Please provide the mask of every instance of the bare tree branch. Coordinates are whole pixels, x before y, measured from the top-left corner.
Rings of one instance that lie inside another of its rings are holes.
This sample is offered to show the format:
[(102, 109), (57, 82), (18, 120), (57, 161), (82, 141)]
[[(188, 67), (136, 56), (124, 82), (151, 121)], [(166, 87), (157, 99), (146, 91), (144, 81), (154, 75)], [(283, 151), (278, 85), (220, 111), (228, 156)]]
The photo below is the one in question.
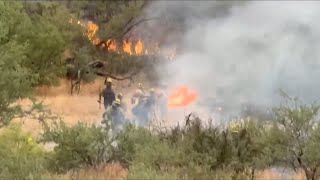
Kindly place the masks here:
[(95, 45), (98, 47), (102, 47), (100, 46), (105, 45), (105, 46), (107, 50), (109, 46), (110, 46), (112, 42), (107, 40), (111, 39), (121, 39), (135, 27), (141, 24), (142, 23), (153, 20), (158, 19), (160, 19), (160, 17), (145, 18), (138, 21), (129, 26), (129, 25), (132, 21), (135, 18), (131, 17), (133, 18), (130, 18), (128, 22), (124, 25), (122, 29), (123, 29), (123, 32), (119, 35), (115, 37), (110, 37), (106, 38), (106, 40), (102, 40), (98, 43)]
[(142, 69), (138, 69), (140, 70), (137, 70), (129, 75), (124, 77), (117, 77), (115, 76), (110, 73), (109, 73), (98, 71), (95, 72), (96, 75), (104, 77), (109, 77), (116, 80), (128, 80), (126, 79), (132, 80), (133, 76), (137, 75), (140, 71)]
[(126, 31), (125, 29), (124, 32), (119, 36), (116, 38), (121, 38), (127, 34), (129, 32), (136, 26), (137, 26), (142, 23), (145, 22), (157, 19), (161, 19), (158, 17), (153, 17), (151, 18), (145, 18), (138, 21), (131, 25), (127, 28), (126, 27)]

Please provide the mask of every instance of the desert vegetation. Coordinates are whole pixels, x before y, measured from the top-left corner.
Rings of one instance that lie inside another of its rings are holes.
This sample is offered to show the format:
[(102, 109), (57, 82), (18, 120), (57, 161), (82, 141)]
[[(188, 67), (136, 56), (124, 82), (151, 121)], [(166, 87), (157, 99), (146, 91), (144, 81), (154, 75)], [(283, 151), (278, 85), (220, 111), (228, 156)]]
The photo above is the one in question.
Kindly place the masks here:
[[(67, 126), (62, 120), (52, 119), (43, 124), (43, 133), (36, 138), (22, 131), (19, 125), (12, 124), (2, 129), (1, 136), (1, 155), (2, 159), (1, 176), (5, 178), (22, 179), (71, 178), (82, 179), (78, 176), (85, 176), (86, 172), (91, 172), (90, 178), (154, 179), (259, 179), (259, 175), (265, 170), (274, 167), (284, 167), (292, 169), (292, 172), (302, 172), (307, 179), (317, 179), (319, 175), (318, 153), (319, 129), (317, 117), (319, 106), (305, 105), (295, 99), (288, 99), (287, 103), (274, 108), (274, 118), (267, 121), (262, 121), (256, 118), (250, 117), (236, 120), (224, 125), (204, 124), (196, 115), (192, 114), (185, 119), (185, 124), (171, 128), (167, 128), (151, 125), (145, 128), (137, 128), (130, 124), (122, 131), (114, 136), (106, 127), (82, 123), (71, 126)], [(114, 163), (114, 168), (118, 167), (117, 174), (110, 170), (104, 170)], [(48, 149), (48, 143), (55, 145)]]
[[(161, 120), (155, 118), (145, 127), (137, 127), (129, 122), (118, 134), (101, 124), (103, 110), (98, 109), (98, 103), (91, 112), (94, 122), (81, 121), (85, 116), (86, 107), (93, 106), (98, 89), (88, 90), (90, 96), (80, 96), (90, 82), (95, 88), (101, 85), (105, 78), (110, 77), (120, 82), (127, 82), (123, 87), (117, 86), (116, 90), (126, 91), (139, 80), (143, 79), (144, 83), (154, 87), (160, 82), (159, 69), (162, 75), (170, 78), (172, 74), (166, 74), (165, 67), (172, 62), (178, 51), (168, 52), (160, 48), (162, 43), (168, 41), (169, 37), (162, 37), (169, 32), (177, 39), (184, 31), (186, 20), (179, 16), (169, 17), (150, 16), (145, 10), (153, 3), (147, 0), (87, 1), (0, 1), (0, 179), (186, 179), (219, 179), (223, 180), (283, 179), (288, 177), (266, 177), (265, 173), (271, 169), (286, 170), (285, 175), (298, 179), (315, 180), (320, 178), (320, 147), (319, 104), (294, 97), (281, 91), (281, 102), (270, 109), (263, 107), (262, 112), (270, 112), (265, 116), (261, 116), (260, 111), (253, 109), (241, 113), (235, 118), (229, 118), (220, 123), (202, 118), (191, 111), (182, 119), (169, 119), (184, 122), (171, 126), (162, 126)], [(61, 87), (60, 81), (70, 83), (63, 98), (68, 97), (73, 101), (67, 105), (64, 101), (55, 107), (64, 106), (60, 109), (79, 109), (77, 116), (59, 114), (59, 110), (50, 108), (45, 104), (58, 99), (60, 91), (51, 92), (51, 98), (43, 101), (38, 96), (48, 96), (48, 92), (51, 87)], [(222, 2), (215, 6), (223, 14), (234, 3)], [(37, 122), (38, 126), (26, 129), (24, 123)], [(143, 25), (147, 22), (157, 23), (157, 28)], [(230, 89), (226, 86), (220, 92), (228, 95)], [(214, 15), (209, 11), (205, 11), (205, 16)], [(200, 96), (195, 92), (192, 101)], [(22, 105), (27, 99), (30, 103)], [(243, 3), (233, 2), (239, 6)], [(26, 117), (27, 121), (19, 122)], [(194, 14), (201, 19), (200, 14)]]

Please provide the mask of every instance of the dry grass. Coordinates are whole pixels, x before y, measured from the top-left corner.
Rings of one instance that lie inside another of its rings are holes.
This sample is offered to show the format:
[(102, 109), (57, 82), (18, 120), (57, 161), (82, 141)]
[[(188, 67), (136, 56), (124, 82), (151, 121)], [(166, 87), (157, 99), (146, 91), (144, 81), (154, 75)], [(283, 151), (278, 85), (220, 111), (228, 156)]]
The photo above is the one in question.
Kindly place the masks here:
[(44, 179), (51, 179), (72, 180), (70, 179), (79, 180), (122, 180), (126, 179), (128, 172), (127, 170), (121, 167), (121, 165), (117, 164), (110, 164), (94, 169), (95, 168), (82, 169), (77, 171), (71, 172), (66, 173), (68, 174), (62, 175), (48, 175), (44, 176)]
[(256, 180), (304, 180), (306, 179), (302, 171), (295, 174), (292, 177), (288, 178), (288, 174), (276, 172), (270, 169), (266, 169), (268, 170), (261, 171), (256, 174)]
[[(35, 93), (38, 100), (43, 102), (53, 113), (59, 116), (69, 125), (73, 125), (79, 122), (84, 122), (90, 124), (94, 123), (99, 124), (101, 120), (102, 115), (104, 111), (103, 104), (99, 110), (98, 97), (99, 89), (103, 89), (104, 85), (103, 83), (104, 79), (98, 79), (94, 82), (89, 84), (83, 84), (81, 87), (81, 91), (79, 95), (70, 96), (70, 84), (67, 80), (62, 80), (59, 86), (55, 87), (51, 87), (45, 86), (37, 88)], [(203, 114), (209, 114), (195, 106), (191, 106), (186, 108), (181, 108), (171, 109), (166, 120), (162, 125), (167, 126), (173, 126), (179, 122), (175, 120), (181, 120), (180, 125), (184, 119), (188, 112), (196, 112), (203, 119), (209, 119)], [(116, 93), (121, 93), (125, 95), (123, 101), (126, 103), (128, 110), (125, 115), (130, 119), (134, 118), (130, 110), (132, 107), (130, 100), (132, 94), (136, 88), (137, 83), (131, 85), (126, 81), (114, 81), (114, 89)], [(19, 119), (14, 121), (19, 122), (24, 122), (23, 128), (27, 130), (31, 130), (33, 134), (37, 134), (41, 128), (39, 124), (34, 120), (24, 118), (24, 120)], [(18, 102), (23, 105), (27, 105), (31, 103), (27, 100), (24, 99)], [(144, 84), (147, 90), (148, 88), (148, 84)]]
[[(70, 179), (79, 180), (121, 180), (126, 179), (128, 172), (129, 171), (123, 168), (118, 164), (109, 164), (105, 166), (100, 168), (94, 169), (93, 168), (78, 170), (80, 171), (68, 172), (67, 174), (63, 175), (49, 175), (45, 176), (45, 179), (55, 179), (72, 180)], [(257, 173), (255, 179), (258, 180), (305, 180), (304, 173), (300, 172), (296, 174), (292, 177), (288, 177), (286, 174), (278, 173), (268, 169)]]
[[(98, 99), (99, 89), (104, 89), (103, 79), (99, 79), (93, 83), (82, 85), (80, 94), (71, 96), (69, 82), (65, 81), (61, 81), (60, 85), (56, 87), (49, 87), (45, 86), (37, 88), (36, 93), (36, 99), (40, 101), (50, 109), (53, 114), (57, 115), (63, 119), (68, 125), (73, 125), (78, 122), (82, 122), (90, 124), (99, 124), (101, 120), (104, 109), (103, 104), (99, 107)], [(23, 127), (26, 131), (30, 131), (32, 134), (36, 135), (40, 132), (41, 128), (40, 124), (36, 120), (25, 118), (21, 118), (19, 119), (15, 119), (14, 122), (22, 123)], [(134, 86), (128, 87), (128, 82), (115, 82), (114, 87), (115, 91), (123, 93), (128, 95), (124, 97), (124, 101), (129, 101), (130, 94), (135, 87)], [(18, 101), (18, 103), (24, 106), (27, 106), (31, 104), (30, 100), (24, 99)], [(129, 112), (127, 116), (132, 116)]]

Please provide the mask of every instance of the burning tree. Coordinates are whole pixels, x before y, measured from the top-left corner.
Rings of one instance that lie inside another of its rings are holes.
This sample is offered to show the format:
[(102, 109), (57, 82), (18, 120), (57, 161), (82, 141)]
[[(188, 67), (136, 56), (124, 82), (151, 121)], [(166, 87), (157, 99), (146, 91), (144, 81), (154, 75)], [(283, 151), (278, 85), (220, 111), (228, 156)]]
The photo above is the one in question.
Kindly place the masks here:
[[(137, 30), (136, 28), (150, 21), (161, 21), (160, 17), (148, 17), (151, 15), (146, 15), (145, 10), (149, 3), (149, 1), (138, 1), (109, 1), (108, 2), (100, 1), (95, 2), (89, 1), (73, 1), (65, 2), (72, 12), (83, 12), (82, 14), (69, 21), (71, 22), (79, 24), (87, 29), (86, 35), (91, 43), (107, 51), (119, 53), (125, 53), (131, 55), (138, 55), (159, 53), (160, 49), (160, 40), (156, 37), (150, 40), (150, 32), (147, 32), (141, 29)], [(174, 51), (166, 55), (170, 57), (174, 55)]]
[[(164, 55), (166, 58), (171, 59), (175, 56), (175, 52), (163, 54), (160, 50), (158, 42), (149, 41), (141, 30), (136, 30), (137, 27), (145, 22), (159, 20), (159, 17), (147, 17), (144, 13), (144, 8), (148, 5), (148, 1), (107, 1), (109, 2), (99, 1), (95, 2), (89, 1), (66, 1), (61, 3), (65, 4), (74, 15), (68, 22), (73, 25), (77, 25), (82, 31), (81, 37), (74, 38), (73, 45), (69, 48), (70, 56), (68, 62), (69, 65), (68, 76), (73, 82), (71, 82), (72, 86), (80, 87), (80, 81), (91, 79), (92, 75), (96, 76), (111, 77), (120, 80), (130, 79), (145, 67), (145, 69), (151, 69), (150, 66), (146, 68), (146, 62), (140, 59), (155, 59), (154, 57), (160, 54)], [(97, 61), (102, 62), (103, 66), (98, 68), (89, 65)], [(117, 77), (116, 74), (125, 76), (123, 77)], [(154, 73), (153, 69), (149, 71)]]

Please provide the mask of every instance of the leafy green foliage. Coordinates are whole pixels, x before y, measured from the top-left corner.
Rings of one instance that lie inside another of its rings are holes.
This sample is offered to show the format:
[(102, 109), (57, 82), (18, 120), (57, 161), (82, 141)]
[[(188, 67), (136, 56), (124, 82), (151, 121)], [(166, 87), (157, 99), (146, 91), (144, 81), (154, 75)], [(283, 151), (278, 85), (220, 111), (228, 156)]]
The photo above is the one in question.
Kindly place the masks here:
[(144, 129), (134, 129), (129, 127), (125, 133), (119, 136), (119, 143), (118, 147), (122, 152), (119, 157), (127, 157), (126, 161), (133, 163), (141, 163), (160, 168), (161, 165), (168, 163), (174, 163), (177, 153), (170, 148), (169, 144), (160, 141), (159, 137), (153, 135), (148, 131)]
[(46, 169), (46, 153), (42, 147), (30, 136), (30, 134), (23, 133), (20, 127), (11, 125), (1, 131), (0, 136), (0, 179), (22, 179), (27, 178), (34, 179), (39, 179)]
[(62, 55), (66, 48), (69, 47), (74, 37), (78, 35), (76, 29), (80, 29), (70, 24), (67, 19), (71, 16), (67, 9), (57, 3), (41, 2), (32, 2), (28, 3), (16, 2), (5, 2), (0, 2), (0, 68), (0, 126), (7, 125), (11, 119), (21, 112), (21, 108), (13, 103), (20, 98), (30, 97), (34, 87), (45, 84), (56, 84), (59, 78), (65, 74), (66, 67), (62, 61)]
[[(116, 146), (111, 146), (111, 141), (102, 128), (92, 127), (81, 124), (70, 128), (62, 124), (57, 128), (47, 132), (44, 137), (49, 141), (54, 141), (57, 145), (54, 151), (53, 161), (56, 165), (68, 170), (85, 166), (92, 166), (109, 161), (117, 161), (129, 169), (128, 179), (142, 178), (149, 179), (164, 179), (170, 176), (179, 179), (246, 179), (254, 179), (257, 172), (274, 165), (279, 166), (288, 165), (295, 170), (304, 169), (307, 179), (315, 179), (318, 175), (317, 169), (319, 165), (318, 144), (320, 139), (318, 121), (315, 122), (318, 106), (295, 105), (284, 105), (274, 109), (276, 119), (271, 122), (249, 119), (236, 121), (238, 126), (227, 126), (226, 128), (210, 126), (203, 126), (202, 121), (196, 116), (190, 116), (185, 127), (178, 127), (168, 130), (149, 130), (129, 125), (115, 137)], [(98, 157), (99, 152), (106, 152), (106, 157), (100, 154)], [(100, 148), (96, 148), (95, 144), (101, 144)], [(104, 160), (96, 160), (103, 156)]]
[[(130, 171), (129, 177), (135, 178), (139, 176), (147, 178), (154, 176), (160, 179), (166, 177), (166, 173), (172, 174), (179, 178), (221, 178), (232, 177), (235, 179), (242, 179), (246, 177), (254, 176), (254, 171), (265, 168), (268, 161), (264, 157), (263, 131), (261, 126), (255, 121), (249, 121), (241, 127), (239, 133), (232, 133), (229, 129), (224, 130), (217, 127), (203, 127), (199, 118), (194, 117), (189, 124), (184, 128), (177, 127), (169, 131), (158, 134), (152, 133), (145, 129), (137, 129), (130, 127), (120, 134), (118, 148), (116, 154), (119, 160), (129, 164)], [(139, 173), (138, 169), (144, 167), (148, 173)], [(219, 176), (215, 172), (220, 172)], [(133, 168), (131, 173), (131, 167)], [(222, 173), (224, 170), (225, 174)]]
[(34, 3), (26, 3), (25, 8), (28, 13), (28, 17), (32, 23), (25, 36), (21, 41), (28, 41), (29, 45), (27, 51), (27, 61), (24, 61), (24, 66), (29, 68), (34, 73), (35, 83), (34, 85), (40, 85), (47, 84), (45, 85), (57, 84), (58, 77), (64, 77), (66, 69), (65, 64), (62, 60), (63, 52), (72, 45), (72, 40), (77, 36), (81, 35), (79, 29), (76, 25), (69, 23), (69, 19), (71, 19), (71, 15), (65, 7), (57, 3), (41, 2), (36, 2)]
[(0, 126), (6, 125), (19, 110), (19, 107), (12, 104), (16, 99), (30, 95), (31, 90), (30, 86), (32, 81), (32, 77), (29, 69), (22, 66), (22, 63), (27, 60), (26, 52), (28, 47), (28, 42), (20, 42), (19, 39), (23, 37), (23, 32), (25, 27), (29, 26), (31, 22), (25, 15), (22, 11), (22, 7), (20, 3), (12, 2), (14, 3), (4, 2), (0, 2), (0, 11), (2, 12), (0, 15), (0, 84)]
[[(47, 156), (40, 145), (35, 142), (28, 141), (29, 135), (24, 133), (17, 127), (9, 127), (0, 132), (0, 179), (6, 179), (39, 178), (46, 169), (49, 161), (49, 170), (60, 173), (88, 166), (95, 166), (112, 161), (119, 161), (129, 169), (129, 179), (142, 178), (151, 179), (166, 179), (170, 178), (185, 179), (244, 179), (248, 178), (253, 179), (256, 171), (274, 165), (286, 165), (295, 170), (303, 170), (308, 180), (319, 178), (320, 157), (318, 152), (319, 148), (320, 134), (318, 116), (320, 105), (303, 105), (296, 99), (283, 94), (287, 99), (287, 104), (274, 108), (273, 115), (249, 107), (244, 114), (258, 119), (241, 122), (239, 127), (235, 130), (231, 127), (204, 127), (200, 118), (192, 117), (184, 128), (177, 127), (168, 131), (161, 131), (157, 132), (129, 126), (116, 137), (115, 141), (100, 127), (80, 124), (70, 127), (61, 122), (46, 128), (43, 137), (43, 142), (53, 142), (57, 145), (54, 149), (52, 156)], [(32, 96), (32, 88), (42, 85), (52, 85), (57, 84), (59, 78), (64, 76), (68, 67), (63, 60), (65, 51), (69, 51), (76, 60), (73, 66), (74, 70), (82, 69), (85, 74), (82, 79), (88, 82), (95, 78), (94, 72), (86, 66), (89, 62), (99, 59), (106, 62), (107, 66), (104, 71), (115, 74), (125, 74), (138, 69), (144, 68), (147, 75), (153, 81), (157, 80), (154, 71), (156, 63), (151, 56), (132, 56), (105, 51), (93, 46), (83, 34), (86, 29), (74, 23), (68, 23), (71, 18), (92, 20), (99, 25), (98, 35), (103, 42), (113, 37), (120, 45), (128, 32), (132, 29), (135, 23), (139, 23), (146, 1), (103, 1), (27, 2), (10, 2), (2, 1), (0, 7), (0, 127), (7, 125), (13, 117), (31, 115), (31, 111), (38, 109), (43, 112), (40, 104), (34, 104), (30, 111), (24, 111), (15, 103), (17, 99)], [(40, 113), (42, 120), (49, 118)], [(47, 162), (46, 157), (50, 157)]]
[[(271, 148), (274, 153), (274, 157), (280, 162), (284, 162), (294, 170), (303, 169), (305, 173), (307, 180), (316, 178), (318, 167), (320, 166), (319, 161), (314, 154), (311, 149), (315, 148), (314, 144), (314, 140), (317, 139), (317, 133), (316, 131), (319, 123), (317, 118), (320, 106), (316, 105), (306, 105), (299, 102), (297, 98), (291, 98), (288, 96), (286, 96), (286, 105), (281, 105), (280, 107), (274, 108), (276, 119), (276, 123), (273, 124), (270, 135), (270, 141), (268, 144), (273, 147)], [(313, 159), (311, 160), (310, 156), (313, 156)], [(311, 154), (306, 154), (307, 151)]]
[(80, 123), (72, 127), (68, 127), (65, 123), (61, 122), (56, 122), (54, 126), (50, 128), (48, 126), (46, 129), (42, 141), (45, 142), (52, 142), (58, 145), (54, 148), (54, 152), (51, 167), (53, 171), (58, 172), (66, 172), (69, 170), (83, 167), (88, 166), (95, 166), (107, 161), (110, 157), (111, 149), (111, 143), (108, 138), (108, 135), (103, 131), (101, 127), (92, 126), (88, 126), (84, 124)]
[(176, 173), (168, 172), (159, 172), (157, 171), (153, 168), (149, 166), (142, 163), (138, 163), (131, 166), (130, 169), (128, 176), (128, 179), (144, 179), (148, 180), (155, 179), (157, 180), (162, 179), (180, 179), (178, 175)]
[(68, 73), (75, 75), (77, 75), (79, 69), (80, 70), (82, 71), (82, 75), (81, 77), (84, 82), (91, 82), (95, 79), (96, 75), (94, 74), (93, 70), (88, 67), (87, 64), (91, 61), (90, 54), (90, 49), (89, 49), (86, 47), (82, 47), (76, 50), (78, 52), (72, 52), (76, 55), (74, 55), (75, 62), (68, 64)]

